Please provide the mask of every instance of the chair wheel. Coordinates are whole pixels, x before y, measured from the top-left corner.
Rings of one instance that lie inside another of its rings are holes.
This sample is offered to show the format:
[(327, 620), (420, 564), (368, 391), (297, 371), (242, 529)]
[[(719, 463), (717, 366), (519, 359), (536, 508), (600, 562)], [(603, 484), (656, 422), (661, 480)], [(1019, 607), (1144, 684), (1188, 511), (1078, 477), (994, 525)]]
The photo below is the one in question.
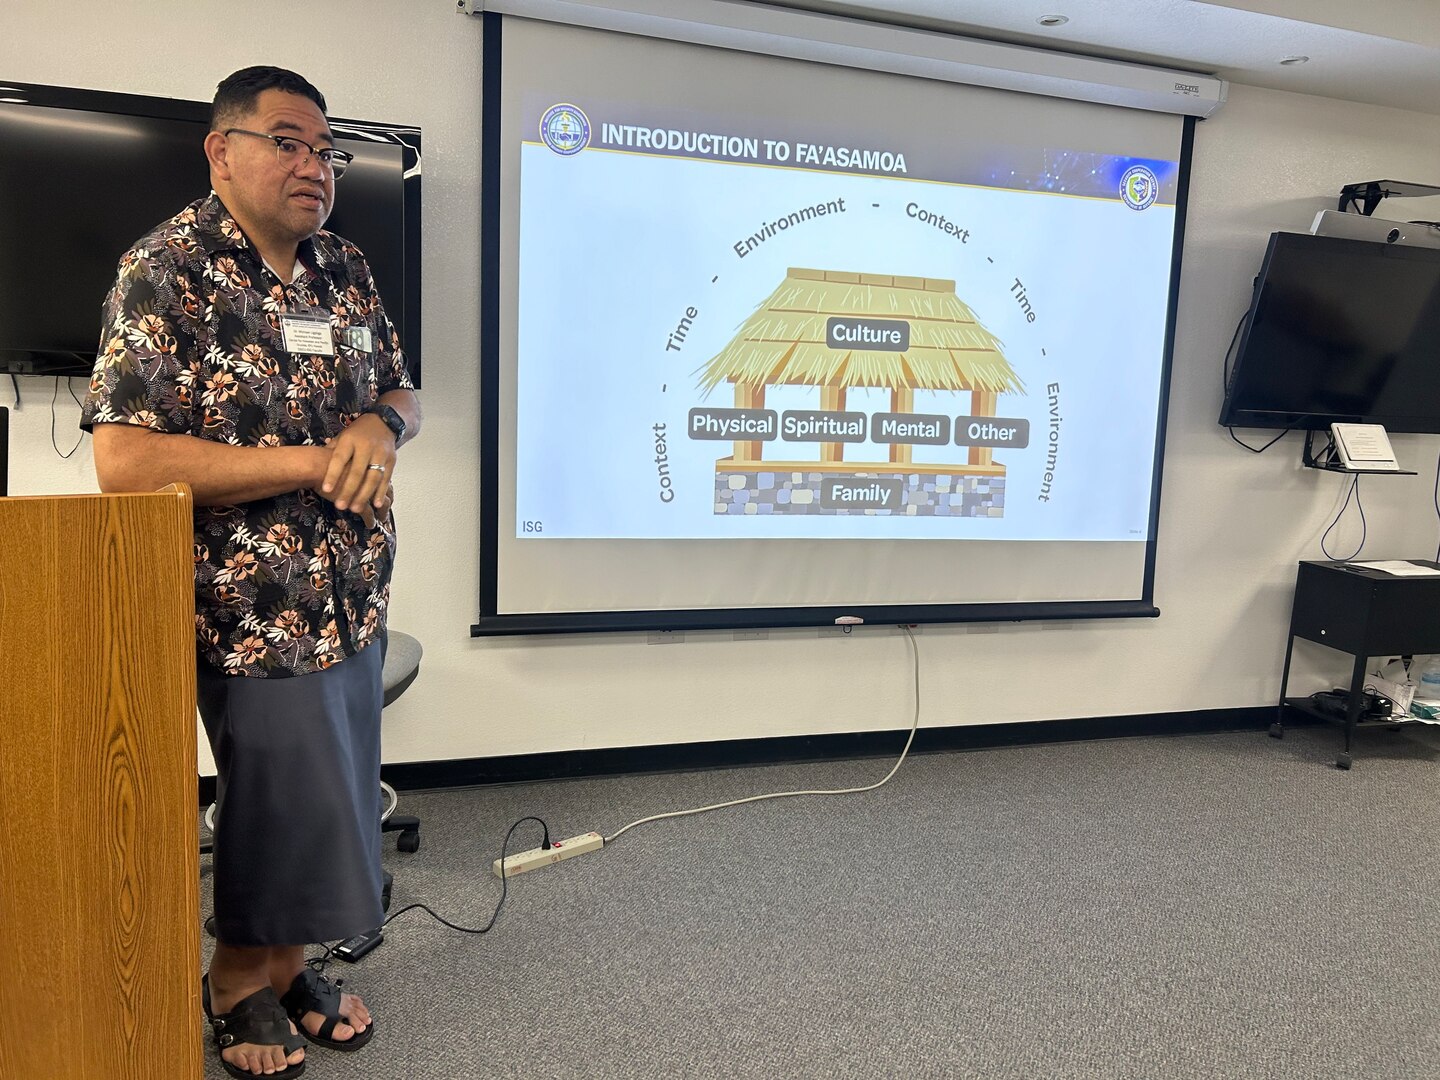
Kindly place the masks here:
[(420, 837), (417, 830), (406, 830), (401, 832), (397, 838), (396, 849), (402, 852), (413, 853), (420, 849)]
[(1269, 731), (1270, 738), (1284, 739), (1284, 727), (1278, 722), (1270, 724)]
[(1342, 770), (1347, 770), (1351, 769), (1353, 761), (1351, 754), (1347, 753), (1341, 753), (1336, 760), (1336, 767)]
[(203, 926), (206, 933), (211, 937), (215, 937), (216, 928), (215, 917), (213, 915), (205, 919)]

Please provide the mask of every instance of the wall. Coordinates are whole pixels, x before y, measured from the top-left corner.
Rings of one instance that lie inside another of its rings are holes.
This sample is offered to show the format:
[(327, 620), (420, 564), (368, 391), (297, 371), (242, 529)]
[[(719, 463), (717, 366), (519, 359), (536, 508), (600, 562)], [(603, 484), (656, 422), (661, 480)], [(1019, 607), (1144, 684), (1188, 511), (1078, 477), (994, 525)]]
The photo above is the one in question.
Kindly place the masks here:
[[(912, 717), (908, 649), (897, 629), (773, 632), (763, 641), (691, 633), (683, 643), (651, 647), (643, 635), (473, 641), (478, 591), (478, 286), (480, 27), (445, 0), (255, 0), (237, 22), (234, 4), (172, 0), (86, 9), (10, 0), (0, 36), (0, 78), (207, 100), (224, 74), (251, 63), (273, 63), (299, 70), (322, 88), (336, 114), (419, 124), (425, 132), (425, 429), (403, 453), (397, 479), (401, 540), (392, 624), (421, 638), (426, 651), (421, 678), (387, 714), (385, 758), (392, 762), (646, 744), (902, 728)], [(1321, 557), (1319, 537), (1336, 514), (1348, 479), (1301, 469), (1296, 435), (1258, 457), (1239, 448), (1218, 424), (1222, 359), (1272, 230), (1304, 231), (1345, 182), (1381, 177), (1440, 183), (1440, 117), (1235, 86), (1225, 108), (1198, 127), (1169, 415), (1156, 585), (1160, 619), (972, 628), (927, 626), (920, 637), (925, 725), (936, 726), (1260, 705), (1276, 697), (1296, 560)], [(1430, 499), (1440, 439), (1398, 435), (1396, 451), (1417, 477), (1372, 477), (1362, 480), (1371, 558), (1428, 557), (1437, 547), (1437, 516)], [(50, 381), (23, 380), (24, 406), (12, 419), (12, 494), (94, 491), (88, 440), (65, 462), (50, 447)], [(1346, 660), (1315, 646), (1300, 647), (1291, 690), (1315, 690), (1348, 672)], [(1380, 214), (1440, 219), (1439, 200), (1389, 200)], [(62, 390), (56, 411), (62, 448), (73, 443), (77, 410)], [(1353, 508), (1330, 539), (1331, 551), (1350, 552), (1360, 533)], [(173, 59), (188, 34), (196, 44), (194, 56)]]

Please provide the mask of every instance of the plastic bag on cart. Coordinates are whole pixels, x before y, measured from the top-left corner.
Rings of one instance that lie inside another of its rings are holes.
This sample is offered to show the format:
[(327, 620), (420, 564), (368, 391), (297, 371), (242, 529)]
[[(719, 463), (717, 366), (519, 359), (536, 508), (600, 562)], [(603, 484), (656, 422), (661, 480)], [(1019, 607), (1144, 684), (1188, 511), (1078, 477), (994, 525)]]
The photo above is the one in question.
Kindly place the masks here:
[(1413, 662), (1408, 672), (1404, 662), (1398, 657), (1371, 658), (1364, 686), (1365, 691), (1390, 700), (1393, 704), (1392, 715), (1398, 718), (1410, 717), (1416, 719), (1424, 719), (1440, 723), (1440, 700), (1436, 700), (1433, 712), (1427, 707), (1424, 711), (1429, 715), (1418, 715), (1414, 713), (1417, 687), (1410, 674), (1419, 670)]

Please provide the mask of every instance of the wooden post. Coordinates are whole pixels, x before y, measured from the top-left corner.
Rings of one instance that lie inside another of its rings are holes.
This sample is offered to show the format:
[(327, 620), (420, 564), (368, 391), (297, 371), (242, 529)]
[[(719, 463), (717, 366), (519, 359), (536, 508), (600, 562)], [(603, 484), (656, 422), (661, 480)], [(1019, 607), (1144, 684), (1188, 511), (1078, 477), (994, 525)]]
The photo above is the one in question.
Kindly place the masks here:
[[(891, 412), (898, 414), (914, 412), (914, 390), (906, 385), (892, 389), (891, 398)], [(890, 446), (889, 461), (896, 464), (910, 464), (913, 459), (913, 445), (906, 443), (895, 443)]]
[[(977, 390), (972, 392), (972, 414), (976, 416), (994, 417), (996, 413), (998, 395), (994, 392)], [(968, 450), (968, 462), (972, 465), (992, 465), (992, 447), (972, 447)]]
[[(765, 397), (765, 389), (763, 385), (741, 383), (737, 382), (734, 387), (735, 408), (759, 410), (764, 409)], [(759, 462), (763, 456), (763, 441), (759, 440), (737, 441), (733, 443), (734, 460), (737, 464)]]
[[(820, 407), (822, 411), (845, 411), (846, 390), (845, 386), (827, 385), (820, 388), (821, 394)], [(839, 442), (821, 442), (821, 463), (836, 463), (842, 461), (844, 444)]]

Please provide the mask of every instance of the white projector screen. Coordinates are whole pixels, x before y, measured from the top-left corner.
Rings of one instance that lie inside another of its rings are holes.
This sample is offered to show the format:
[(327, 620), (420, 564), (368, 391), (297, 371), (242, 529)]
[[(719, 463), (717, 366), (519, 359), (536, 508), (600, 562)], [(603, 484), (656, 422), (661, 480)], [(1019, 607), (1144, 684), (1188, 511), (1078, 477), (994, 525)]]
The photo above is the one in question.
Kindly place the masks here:
[(489, 14), (484, 24), (482, 590), (476, 634), (830, 624), (840, 615), (906, 622), (1158, 615), (1151, 592), (1165, 408), (1192, 119), (846, 68)]

